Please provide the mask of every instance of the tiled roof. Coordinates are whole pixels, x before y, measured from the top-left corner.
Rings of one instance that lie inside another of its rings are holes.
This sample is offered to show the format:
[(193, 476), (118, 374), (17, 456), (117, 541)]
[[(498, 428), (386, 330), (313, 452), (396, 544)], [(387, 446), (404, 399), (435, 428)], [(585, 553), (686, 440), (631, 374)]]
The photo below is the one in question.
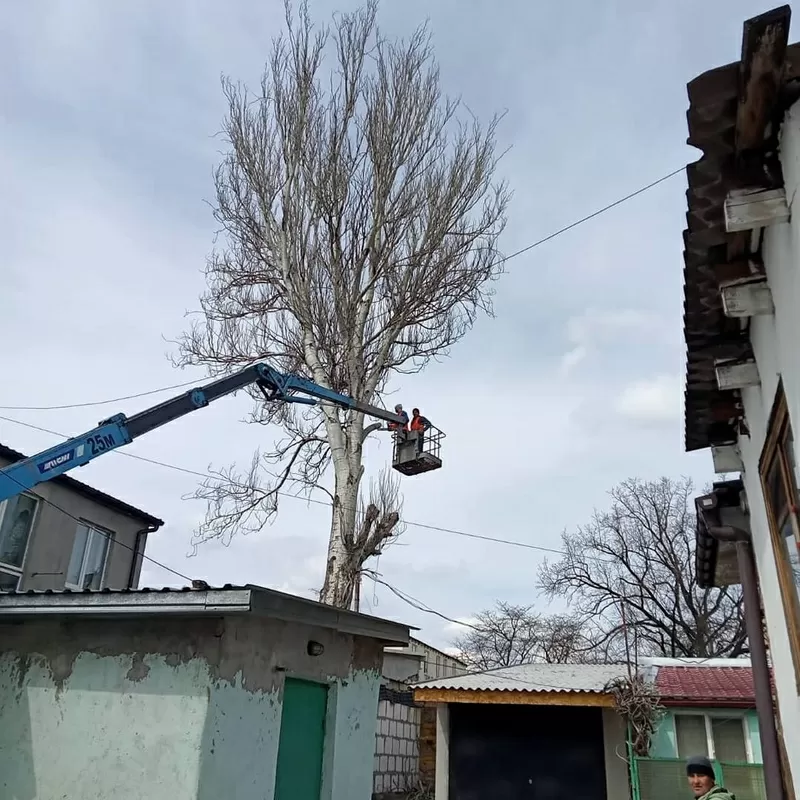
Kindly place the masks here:
[(28, 618), (44, 616), (85, 618), (89, 617), (176, 616), (226, 615), (248, 613), (296, 623), (335, 629), (345, 633), (373, 638), (386, 644), (407, 645), (411, 628), (401, 623), (333, 607), (305, 598), (250, 584), (238, 586), (229, 584), (219, 587), (212, 587), (198, 580), (196, 587), (87, 590), (83, 591), (59, 590), (0, 592), (0, 620), (14, 618)]
[(755, 694), (751, 667), (745, 667), (663, 666), (658, 669), (655, 683), (663, 703), (675, 705), (681, 702), (704, 703), (710, 706), (721, 705), (733, 702), (739, 704), (744, 703), (755, 705)]
[[(67, 475), (62, 475), (51, 480), (53, 484), (62, 486), (95, 502), (128, 517), (140, 520), (145, 523), (156, 528), (163, 526), (164, 522), (160, 519), (117, 498), (85, 484)], [(0, 459), (13, 463), (23, 460), (27, 456), (0, 443)]]
[(622, 665), (552, 664), (534, 663), (468, 674), (449, 678), (431, 680), (414, 685), (414, 689), (429, 689), (463, 691), (514, 691), (537, 692), (579, 692), (604, 693), (606, 685), (611, 681), (627, 674), (627, 667)]

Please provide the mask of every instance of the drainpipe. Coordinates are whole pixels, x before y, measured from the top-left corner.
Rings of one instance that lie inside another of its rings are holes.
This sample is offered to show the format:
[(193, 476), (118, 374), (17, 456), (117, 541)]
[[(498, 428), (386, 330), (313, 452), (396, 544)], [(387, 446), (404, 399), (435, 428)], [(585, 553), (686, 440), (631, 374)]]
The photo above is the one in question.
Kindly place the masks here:
[(735, 544), (743, 592), (746, 628), (749, 642), (757, 713), (764, 768), (765, 787), (768, 800), (784, 800), (779, 744), (772, 696), (770, 676), (762, 624), (757, 572), (750, 534), (745, 530), (732, 526), (708, 527), (709, 534), (718, 541)]
[(132, 558), (127, 585), (127, 589), (135, 589), (138, 582), (137, 577), (137, 567), (142, 564), (143, 560), (144, 551), (148, 534), (156, 531), (162, 526), (159, 524), (152, 524), (137, 531), (133, 549)]

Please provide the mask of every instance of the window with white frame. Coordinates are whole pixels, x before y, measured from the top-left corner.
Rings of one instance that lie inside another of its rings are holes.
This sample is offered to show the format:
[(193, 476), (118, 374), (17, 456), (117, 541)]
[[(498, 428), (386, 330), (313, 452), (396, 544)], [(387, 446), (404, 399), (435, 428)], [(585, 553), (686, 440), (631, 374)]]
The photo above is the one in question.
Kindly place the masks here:
[(82, 523), (77, 528), (65, 583), (68, 588), (80, 590), (87, 589), (103, 589), (103, 582), (109, 553), (113, 538), (113, 534), (87, 523)]
[(27, 494), (21, 494), (0, 503), (0, 591), (12, 591), (17, 589), (22, 573), (23, 564), (31, 531), (34, 523), (38, 501), (35, 497)]
[(730, 763), (749, 763), (753, 761), (746, 716), (720, 712), (716, 714), (675, 714), (674, 719), (678, 758), (686, 758), (696, 755), (703, 755), (721, 762)]

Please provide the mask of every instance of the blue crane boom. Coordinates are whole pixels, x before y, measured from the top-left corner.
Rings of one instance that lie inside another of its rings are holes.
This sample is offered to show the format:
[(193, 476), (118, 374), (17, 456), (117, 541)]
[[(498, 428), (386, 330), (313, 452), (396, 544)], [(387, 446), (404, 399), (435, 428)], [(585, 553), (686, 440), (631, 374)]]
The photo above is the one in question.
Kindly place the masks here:
[(205, 406), (219, 398), (251, 385), (258, 385), (268, 401), (301, 403), (314, 406), (321, 401), (363, 413), (368, 416), (394, 423), (402, 423), (403, 419), (396, 414), (330, 390), (300, 376), (282, 373), (264, 363), (258, 363), (240, 371), (197, 388), (141, 412), (129, 418), (121, 413), (99, 423), (96, 428), (6, 467), (0, 470), (0, 502), (81, 466), (106, 453), (128, 444), (136, 438)]

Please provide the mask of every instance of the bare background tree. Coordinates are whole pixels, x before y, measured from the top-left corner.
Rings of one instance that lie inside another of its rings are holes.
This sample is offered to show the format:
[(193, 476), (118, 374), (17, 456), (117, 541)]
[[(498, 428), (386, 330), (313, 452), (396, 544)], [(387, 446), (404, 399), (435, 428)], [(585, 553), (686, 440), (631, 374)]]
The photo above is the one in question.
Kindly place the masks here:
[[(303, 374), (324, 387), (379, 405), (392, 374), (419, 371), (466, 334), (480, 312), (491, 312), (489, 283), (501, 273), (496, 242), (504, 227), (508, 195), (505, 183), (495, 182), (497, 117), (484, 126), (441, 93), (438, 70), (425, 27), (405, 41), (388, 42), (376, 26), (377, 3), (372, 0), (358, 12), (335, 15), (332, 26), (315, 29), (303, 2), (295, 15), (286, 5), (287, 32), (275, 41), (257, 95), (228, 80), (223, 83), (229, 110), (222, 129), (229, 149), (216, 173), (216, 217), (221, 227), (221, 244), (207, 265), (207, 290), (201, 299), (202, 319), (181, 340), (180, 363), (205, 366), (214, 376), (264, 358), (280, 370)], [(282, 404), (266, 405), (255, 391), (252, 423), (282, 426), (286, 436), (267, 454), (256, 453), (248, 471), (223, 468), (197, 491), (209, 507), (196, 541), (259, 529), (277, 512), (279, 491), (291, 489), (305, 495), (319, 488), (327, 492), (333, 505), (326, 573), (320, 600), (349, 608), (359, 567), (384, 544), (372, 533), (362, 540), (356, 532), (365, 438), (376, 426), (364, 427), (364, 415), (325, 405), (304, 409)]]
[(498, 601), (494, 609), (481, 611), (466, 633), (455, 640), (453, 645), (459, 650), (459, 657), (473, 669), (481, 670), (512, 666), (529, 662), (570, 663), (586, 660), (590, 643), (583, 638), (581, 621), (567, 614), (545, 615), (536, 613), (531, 606), (520, 606)]
[(693, 491), (691, 480), (673, 480), (664, 477), (657, 481), (626, 480), (611, 491), (612, 504), (609, 511), (596, 513), (591, 522), (571, 534), (566, 532), (561, 539), (565, 556), (554, 563), (545, 562), (539, 573), (540, 588), (549, 596), (567, 598), (576, 614), (595, 623), (594, 647), (607, 660), (623, 660), (626, 655), (626, 627), (629, 647), (637, 649), (640, 655), (661, 655), (671, 657), (735, 657), (749, 652), (743, 615), (743, 604), (740, 586), (702, 591), (694, 582), (695, 516), (691, 502)]

